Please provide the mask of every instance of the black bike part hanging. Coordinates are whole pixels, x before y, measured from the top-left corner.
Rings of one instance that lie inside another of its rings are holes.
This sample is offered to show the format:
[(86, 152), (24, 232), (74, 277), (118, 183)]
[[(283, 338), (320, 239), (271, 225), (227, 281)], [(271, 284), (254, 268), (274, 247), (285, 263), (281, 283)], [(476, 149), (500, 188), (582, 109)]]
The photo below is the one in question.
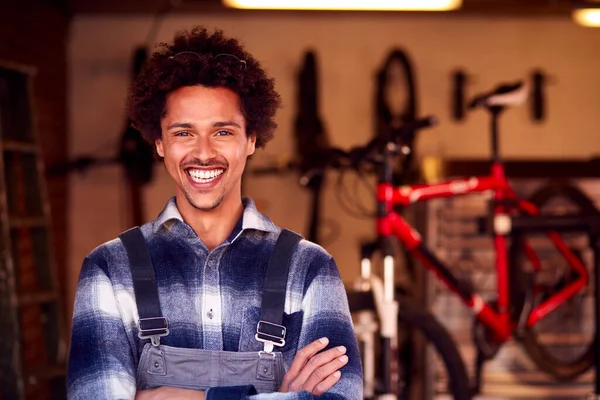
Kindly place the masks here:
[(327, 160), (325, 153), (330, 144), (319, 113), (318, 90), (318, 79), (316, 55), (314, 51), (307, 51), (304, 56), (304, 63), (298, 74), (297, 87), (297, 99), (298, 109), (295, 124), (295, 130), (294, 134), (296, 143), (297, 155), (299, 159), (299, 167), (301, 176), (310, 176), (304, 184), (311, 192), (311, 201), (308, 233), (307, 239), (320, 245), (319, 229), (321, 224), (321, 195), (324, 182), (324, 174)]
[[(378, 71), (376, 77), (376, 97), (375, 102), (376, 124), (375, 128), (376, 136), (383, 137), (389, 136), (389, 132), (393, 129), (415, 120), (417, 113), (417, 105), (416, 86), (412, 64), (407, 54), (402, 49), (395, 49), (390, 52), (381, 68)], [(414, 164), (413, 138), (402, 144), (411, 151), (403, 157), (394, 174), (394, 184), (405, 184), (417, 182), (420, 179), (418, 169)], [(388, 102), (387, 95), (389, 88), (393, 68), (398, 65), (402, 68), (404, 85), (401, 89), (406, 90), (404, 104), (403, 110), (393, 109), (393, 105)]]
[(540, 70), (536, 70), (531, 74), (532, 86), (531, 111), (531, 117), (534, 122), (541, 122), (545, 120), (546, 116), (546, 110), (545, 87), (547, 80), (546, 75)]
[(468, 78), (466, 74), (463, 70), (460, 69), (455, 71), (452, 75), (452, 90), (451, 111), (452, 119), (455, 121), (463, 121), (465, 118), (465, 89), (467, 82)]

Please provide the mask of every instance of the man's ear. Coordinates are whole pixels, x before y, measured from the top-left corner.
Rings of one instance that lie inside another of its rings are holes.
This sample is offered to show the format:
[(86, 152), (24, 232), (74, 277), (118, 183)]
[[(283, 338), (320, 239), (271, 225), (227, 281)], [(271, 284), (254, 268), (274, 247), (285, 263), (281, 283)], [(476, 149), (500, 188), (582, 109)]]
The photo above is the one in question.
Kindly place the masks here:
[(250, 156), (255, 153), (256, 147), (256, 135), (251, 135), (248, 137), (247, 156)]
[(164, 151), (163, 144), (161, 139), (156, 139), (155, 144), (156, 149), (157, 153), (159, 156), (164, 158)]

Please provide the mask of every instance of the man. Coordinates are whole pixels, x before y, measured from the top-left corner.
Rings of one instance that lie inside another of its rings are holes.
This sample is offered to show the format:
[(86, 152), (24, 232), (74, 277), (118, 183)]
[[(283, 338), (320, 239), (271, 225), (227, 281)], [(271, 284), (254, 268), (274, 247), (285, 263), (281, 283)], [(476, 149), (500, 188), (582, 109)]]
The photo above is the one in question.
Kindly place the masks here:
[[(241, 178), (248, 158), (271, 139), (276, 126), (273, 119), (281, 99), (260, 65), (235, 39), (226, 38), (221, 31), (210, 33), (201, 27), (177, 35), (171, 45), (164, 45), (147, 63), (130, 90), (129, 113), (136, 128), (154, 145), (176, 185), (176, 193), (155, 221), (129, 231), (93, 250), (84, 260), (76, 294), (68, 377), (69, 399), (221, 399), (246, 398), (301, 399), (321, 395), (325, 398), (362, 399), (362, 370), (344, 288), (335, 261), (324, 249), (276, 226), (270, 219), (258, 212), (252, 200), (241, 196)], [(279, 249), (281, 237), (291, 253)]]

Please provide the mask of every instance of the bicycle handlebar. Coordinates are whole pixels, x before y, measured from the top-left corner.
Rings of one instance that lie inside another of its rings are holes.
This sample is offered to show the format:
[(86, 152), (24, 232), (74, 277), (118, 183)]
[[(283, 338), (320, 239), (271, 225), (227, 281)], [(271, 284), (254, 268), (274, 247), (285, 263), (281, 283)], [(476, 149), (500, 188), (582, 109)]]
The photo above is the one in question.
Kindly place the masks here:
[(404, 143), (410, 143), (416, 132), (423, 129), (431, 127), (437, 124), (437, 120), (433, 115), (407, 123), (400, 128), (390, 128), (387, 134), (374, 138), (365, 145), (354, 147), (347, 151), (338, 148), (332, 147), (326, 150), (324, 154), (326, 160), (325, 165), (335, 168), (344, 166), (357, 168), (359, 164), (366, 162), (374, 165), (378, 162), (372, 158), (373, 153), (377, 155), (382, 153), (385, 146), (389, 143), (393, 143), (400, 146)]

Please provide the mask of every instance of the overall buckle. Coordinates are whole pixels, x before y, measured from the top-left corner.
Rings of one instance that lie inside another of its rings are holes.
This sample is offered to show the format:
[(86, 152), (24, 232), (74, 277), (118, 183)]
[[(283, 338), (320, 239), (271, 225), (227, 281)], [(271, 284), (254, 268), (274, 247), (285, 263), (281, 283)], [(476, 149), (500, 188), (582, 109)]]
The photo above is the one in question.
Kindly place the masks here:
[(160, 346), (160, 337), (169, 335), (168, 323), (167, 319), (163, 317), (155, 317), (151, 318), (144, 318), (138, 320), (139, 326), (138, 338), (143, 339), (150, 338), (153, 346)]
[(258, 322), (257, 327), (255, 338), (259, 341), (264, 343), (264, 353), (272, 353), (274, 346), (281, 347), (285, 345), (286, 328), (284, 326), (261, 320)]

